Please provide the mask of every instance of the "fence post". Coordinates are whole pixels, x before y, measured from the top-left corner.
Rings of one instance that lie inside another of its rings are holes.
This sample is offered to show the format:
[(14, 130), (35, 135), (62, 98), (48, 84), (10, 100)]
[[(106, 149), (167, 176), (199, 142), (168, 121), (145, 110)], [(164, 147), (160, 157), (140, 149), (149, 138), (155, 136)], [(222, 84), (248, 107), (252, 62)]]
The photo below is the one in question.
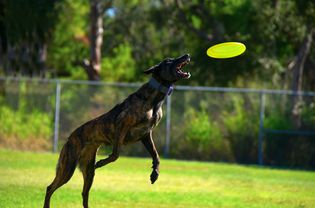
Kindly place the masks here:
[(55, 112), (54, 129), (54, 133), (53, 148), (53, 152), (57, 152), (58, 150), (58, 146), (59, 128), (59, 124), (60, 106), (60, 100), (61, 84), (59, 80), (57, 80), (56, 85), (56, 95), (55, 108)]
[(166, 135), (165, 142), (164, 153), (164, 157), (166, 157), (166, 159), (169, 155), (170, 143), (171, 127), (171, 95), (168, 95), (166, 101)]
[(260, 93), (260, 119), (259, 128), (258, 145), (258, 163), (259, 165), (263, 165), (263, 144), (264, 130), (264, 126), (265, 108), (265, 95), (263, 91), (261, 92)]

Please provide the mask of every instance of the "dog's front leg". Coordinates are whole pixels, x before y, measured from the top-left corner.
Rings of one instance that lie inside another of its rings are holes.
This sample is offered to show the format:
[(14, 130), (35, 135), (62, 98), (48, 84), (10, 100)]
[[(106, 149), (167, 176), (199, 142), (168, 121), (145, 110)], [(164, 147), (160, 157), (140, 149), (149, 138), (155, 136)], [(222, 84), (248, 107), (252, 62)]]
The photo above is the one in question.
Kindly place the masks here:
[(152, 185), (158, 179), (159, 173), (159, 167), (160, 161), (159, 156), (154, 144), (152, 137), (152, 132), (151, 130), (149, 134), (148, 134), (142, 139), (141, 140), (147, 150), (150, 154), (153, 160), (152, 162), (153, 166), (152, 165), (153, 170), (150, 176), (151, 181)]

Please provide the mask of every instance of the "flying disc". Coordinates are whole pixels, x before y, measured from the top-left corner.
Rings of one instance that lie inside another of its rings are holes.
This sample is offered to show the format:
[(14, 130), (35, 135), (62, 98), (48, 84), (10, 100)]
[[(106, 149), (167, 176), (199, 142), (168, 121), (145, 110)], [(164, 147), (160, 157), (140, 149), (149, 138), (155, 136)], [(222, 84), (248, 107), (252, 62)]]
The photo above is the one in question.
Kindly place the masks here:
[(226, 42), (218, 44), (212, 46), (207, 50), (207, 54), (209, 57), (221, 59), (227, 58), (231, 58), (240, 55), (245, 52), (246, 48), (246, 47), (243, 43), (237, 42)]

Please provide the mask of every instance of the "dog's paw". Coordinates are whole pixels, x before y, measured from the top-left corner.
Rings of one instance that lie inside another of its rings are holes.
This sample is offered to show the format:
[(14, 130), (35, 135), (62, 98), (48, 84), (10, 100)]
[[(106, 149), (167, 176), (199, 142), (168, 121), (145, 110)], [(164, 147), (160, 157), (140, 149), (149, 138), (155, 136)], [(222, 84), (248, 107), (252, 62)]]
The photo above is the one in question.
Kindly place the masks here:
[(158, 179), (159, 173), (160, 172), (156, 169), (154, 169), (151, 174), (150, 176), (151, 184), (155, 184), (153, 183)]

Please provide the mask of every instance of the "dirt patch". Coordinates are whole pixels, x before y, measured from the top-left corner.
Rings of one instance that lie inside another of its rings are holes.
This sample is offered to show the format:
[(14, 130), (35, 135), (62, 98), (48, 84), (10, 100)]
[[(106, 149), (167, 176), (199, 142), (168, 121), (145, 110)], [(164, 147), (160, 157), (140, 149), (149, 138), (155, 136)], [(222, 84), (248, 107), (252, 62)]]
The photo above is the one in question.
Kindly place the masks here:
[(34, 138), (22, 139), (14, 137), (6, 137), (0, 136), (0, 148), (12, 149), (17, 150), (21, 150), (40, 151), (51, 151), (52, 149), (52, 143), (50, 140), (41, 138)]

